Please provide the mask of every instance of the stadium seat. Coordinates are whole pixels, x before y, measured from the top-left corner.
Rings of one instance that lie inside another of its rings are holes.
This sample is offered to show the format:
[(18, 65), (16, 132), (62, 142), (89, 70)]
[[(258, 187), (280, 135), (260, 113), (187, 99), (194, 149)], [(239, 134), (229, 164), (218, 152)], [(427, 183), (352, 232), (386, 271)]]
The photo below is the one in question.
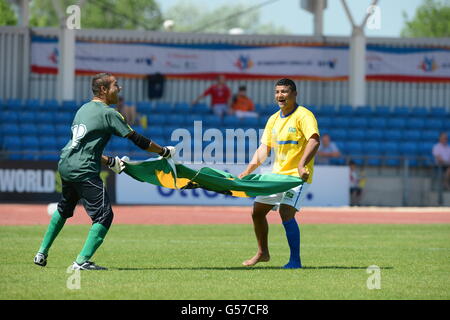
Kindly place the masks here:
[(347, 117), (347, 118), (352, 116), (354, 111), (352, 106), (350, 105), (340, 105), (337, 112), (337, 115), (341, 117)]
[(389, 116), (391, 112), (391, 108), (388, 106), (383, 106), (379, 105), (381, 106), (376, 106), (373, 110), (372, 115), (376, 117), (387, 117)]
[(41, 103), (39, 99), (27, 99), (24, 104), (23, 108), (27, 110), (36, 111), (40, 109), (41, 107)]
[(350, 119), (350, 128), (368, 128), (369, 126), (369, 121), (367, 118), (363, 117), (354, 117)]
[(410, 110), (410, 115), (413, 117), (420, 117), (425, 118), (430, 114), (429, 110), (425, 107), (412, 107)]
[(35, 113), (31, 111), (28, 111), (24, 112), (19, 112), (18, 117), (20, 123), (22, 124), (31, 123), (31, 124), (35, 122)]
[(74, 115), (73, 114), (69, 112), (64, 112), (61, 111), (54, 113), (54, 123), (57, 124), (61, 124), (69, 126), (72, 124), (73, 119)]
[(436, 143), (438, 140), (439, 135), (440, 131), (438, 130), (424, 130), (420, 132), (421, 139), (425, 142), (431, 142)]
[(21, 133), (19, 128), (16, 124), (6, 123), (0, 127), (0, 132), (2, 136), (14, 135), (18, 135)]
[(41, 110), (43, 111), (54, 112), (59, 110), (60, 109), (60, 105), (58, 101), (55, 99), (45, 99), (41, 105)]
[(318, 110), (319, 108), (317, 106), (313, 105), (309, 105), (307, 106), (303, 106), (314, 114), (314, 116), (317, 116)]
[(19, 126), (19, 130), (20, 134), (25, 135), (23, 136), (31, 135), (35, 135), (38, 133), (36, 125), (32, 124), (20, 124)]
[(202, 120), (202, 126), (205, 128), (220, 128), (222, 125), (222, 119), (219, 117), (215, 115), (209, 114), (202, 116), (201, 122)]
[(372, 108), (369, 106), (358, 106), (356, 107), (355, 107), (353, 115), (355, 116), (366, 117), (370, 117), (372, 114)]
[(361, 141), (365, 139), (365, 130), (363, 129), (349, 129), (351, 130), (347, 130), (347, 139), (350, 140), (354, 141), (356, 140)]
[(158, 126), (166, 123), (167, 116), (162, 114), (150, 114), (148, 117), (148, 123), (150, 126), (154, 125)]
[(402, 118), (388, 118), (387, 121), (387, 126), (388, 128), (397, 129), (402, 129), (406, 127), (406, 119)]
[(348, 141), (346, 145), (346, 151), (352, 156), (356, 156), (361, 155), (363, 154), (363, 150), (362, 143), (358, 141)]
[(430, 108), (430, 116), (433, 117), (444, 117), (449, 114), (448, 113), (444, 107), (434, 107)]
[(425, 127), (425, 120), (421, 118), (411, 118), (406, 120), (406, 128), (411, 129), (421, 130), (422, 129)]
[(136, 111), (139, 113), (145, 114), (149, 114), (152, 113), (153, 110), (152, 105), (150, 102), (145, 101), (141, 101), (141, 102), (136, 103)]
[(20, 110), (23, 106), (23, 101), (21, 99), (9, 98), (11, 99), (7, 99), (6, 102), (7, 108), (11, 110)]
[(151, 126), (146, 129), (145, 128), (144, 134), (149, 138), (154, 139), (154, 137), (160, 136), (164, 135), (164, 128), (163, 126), (159, 126), (153, 125), (155, 126)]
[[(444, 129), (444, 120), (440, 118), (429, 118), (424, 120), (424, 129), (435, 130), (440, 130)], [(448, 119), (447, 121), (449, 121)]]
[(57, 149), (57, 145), (58, 145), (56, 137), (53, 135), (47, 135), (43, 136), (40, 136), (38, 140), (39, 140), (39, 148), (44, 151), (56, 151)]
[(364, 154), (369, 155), (379, 156), (382, 154), (381, 149), (381, 145), (379, 142), (373, 141), (367, 141), (369, 142), (365, 142), (362, 146)]
[(71, 130), (70, 126), (65, 125), (61, 124), (56, 124), (55, 126), (54, 124), (55, 132), (56, 136), (61, 137), (71, 137)]
[(189, 104), (185, 102), (178, 102), (173, 105), (173, 112), (175, 112), (181, 114), (188, 114), (191, 110), (190, 104)]
[(417, 130), (404, 130), (403, 133), (403, 140), (408, 141), (414, 142), (418, 142), (422, 139), (423, 131)]
[(5, 135), (3, 142), (3, 146), (6, 150), (11, 151), (18, 151), (22, 150), (22, 141), (19, 135), (8, 135), (6, 137)]
[(65, 111), (75, 113), (78, 109), (80, 107), (76, 101), (74, 100), (64, 100), (62, 103), (62, 111)]
[(54, 124), (55, 122), (54, 117), (54, 113), (52, 112), (47, 112), (41, 111), (35, 113), (35, 123), (38, 124)]
[(396, 142), (391, 141), (387, 141), (385, 142), (381, 142), (381, 146), (380, 146), (382, 154), (383, 154), (386, 156), (396, 156), (399, 154), (398, 145)]
[(372, 129), (368, 129), (365, 136), (366, 138), (366, 140), (372, 140), (379, 141), (383, 140), (384, 136), (384, 130)]
[(240, 119), (234, 116), (225, 116), (223, 119), (223, 125), (227, 128), (239, 128), (241, 127), (241, 123)]
[(385, 131), (385, 139), (387, 140), (394, 141), (398, 141), (402, 140), (403, 134), (401, 130), (394, 129), (390, 129)]
[(259, 119), (255, 117), (245, 117), (241, 119), (241, 123), (244, 128), (251, 128), (258, 129), (259, 127)]
[(167, 124), (174, 126), (183, 126), (185, 122), (185, 116), (181, 114), (169, 114), (166, 116), (166, 120)]
[(397, 117), (401, 117), (406, 118), (408, 117), (410, 113), (410, 109), (408, 107), (402, 106), (395, 106), (391, 111), (391, 115)]
[(331, 117), (319, 116), (321, 117), (317, 117), (317, 119), (316, 119), (318, 123), (319, 130), (321, 130), (321, 128), (327, 128), (332, 126), (333, 124), (333, 119)]
[(68, 134), (67, 138), (66, 136), (57, 136), (56, 141), (56, 147), (59, 151), (60, 150), (71, 140), (71, 138)]
[(344, 129), (331, 129), (329, 132), (331, 139), (335, 141), (341, 140), (346, 140), (348, 136), (348, 130)]
[(417, 143), (409, 142), (404, 142), (399, 144), (399, 150), (400, 154), (407, 156), (416, 156), (418, 151), (418, 145)]
[(346, 116), (339, 116), (333, 119), (333, 125), (338, 128), (348, 129), (350, 126), (350, 117)]
[(207, 114), (211, 113), (210, 107), (207, 104), (203, 103), (200, 103), (193, 105), (191, 109), (191, 112), (199, 114)]
[(56, 138), (56, 133), (55, 126), (51, 124), (38, 124), (37, 127), (38, 135), (43, 136), (49, 136), (47, 135), (55, 136)]
[(335, 107), (336, 106), (330, 105), (322, 105), (318, 110), (319, 114), (322, 116), (324, 116), (331, 117), (336, 115), (337, 111)]

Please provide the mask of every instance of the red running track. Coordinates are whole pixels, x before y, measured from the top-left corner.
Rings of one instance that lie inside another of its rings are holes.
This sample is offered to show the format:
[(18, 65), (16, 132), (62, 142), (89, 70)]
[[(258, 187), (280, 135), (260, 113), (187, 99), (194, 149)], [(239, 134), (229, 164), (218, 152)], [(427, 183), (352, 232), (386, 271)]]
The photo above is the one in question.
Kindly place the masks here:
[[(363, 207), (355, 208), (343, 207), (341, 208), (304, 208), (297, 216), (297, 220), (303, 224), (435, 224), (450, 223), (450, 208), (397, 208)], [(193, 206), (114, 206), (114, 224), (161, 224), (165, 225), (178, 224), (251, 224), (251, 207), (215, 207)], [(44, 225), (48, 224), (50, 217), (47, 213), (47, 205), (4, 204), (0, 204), (0, 225)], [(91, 224), (90, 219), (82, 206), (77, 206), (73, 218), (69, 219), (68, 224)], [(273, 211), (267, 215), (269, 223), (282, 223), (277, 212)]]

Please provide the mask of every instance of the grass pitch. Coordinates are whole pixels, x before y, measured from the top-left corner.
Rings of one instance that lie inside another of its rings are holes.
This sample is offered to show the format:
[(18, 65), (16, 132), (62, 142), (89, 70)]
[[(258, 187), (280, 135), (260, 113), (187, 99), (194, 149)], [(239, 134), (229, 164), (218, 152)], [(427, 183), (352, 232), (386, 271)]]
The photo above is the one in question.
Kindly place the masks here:
[[(256, 251), (256, 243), (251, 225), (178, 225), (174, 226), (130, 225), (113, 225), (102, 246), (92, 260), (100, 265), (109, 267), (109, 271), (81, 272), (79, 282), (74, 281), (67, 269), (80, 251), (90, 226), (65, 226), (51, 249), (47, 267), (43, 268), (33, 265), (33, 259), (47, 226), (0, 226), (0, 275), (0, 299), (164, 299), (199, 300), (214, 299), (235, 300), (354, 299), (450, 299), (450, 224), (437, 225), (301, 225), (301, 254), (304, 268), (299, 270), (283, 270), (279, 268), (288, 261), (289, 251), (282, 225), (270, 225), (269, 242), (272, 260), (267, 263), (261, 263), (251, 268), (241, 266), (242, 261), (252, 256)], [(372, 274), (367, 273), (367, 268), (373, 264), (380, 268), (380, 289), (368, 290), (367, 281)], [(79, 289), (69, 289), (67, 283), (73, 286), (79, 284)]]

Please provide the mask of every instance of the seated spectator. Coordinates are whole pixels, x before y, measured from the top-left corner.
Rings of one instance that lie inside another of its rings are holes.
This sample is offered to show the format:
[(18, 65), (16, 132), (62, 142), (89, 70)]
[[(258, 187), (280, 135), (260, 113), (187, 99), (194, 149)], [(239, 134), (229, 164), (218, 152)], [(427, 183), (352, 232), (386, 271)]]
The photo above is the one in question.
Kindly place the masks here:
[(334, 142), (331, 141), (331, 138), (329, 134), (324, 134), (321, 138), (321, 142), (318, 150), (317, 155), (315, 162), (317, 164), (330, 164), (332, 158), (337, 158), (341, 156), (341, 154), (337, 146)]
[(364, 182), (357, 170), (355, 162), (351, 160), (349, 163), (350, 171), (350, 205), (353, 206), (359, 206), (360, 204)]
[(243, 85), (239, 87), (239, 90), (237, 94), (233, 96), (232, 103), (231, 112), (240, 118), (247, 117), (256, 117), (259, 115), (255, 112), (254, 111), (255, 107), (253, 102), (246, 94), (246, 87), (247, 86)]
[(433, 146), (432, 152), (436, 165), (442, 170), (443, 182), (444, 187), (446, 190), (450, 190), (450, 146), (448, 143), (448, 136), (446, 132), (442, 132), (439, 137), (439, 142)]
[(116, 110), (125, 118), (125, 120), (131, 125), (136, 125), (137, 117), (136, 107), (133, 105), (129, 105), (124, 103), (124, 99), (121, 95), (117, 104)]

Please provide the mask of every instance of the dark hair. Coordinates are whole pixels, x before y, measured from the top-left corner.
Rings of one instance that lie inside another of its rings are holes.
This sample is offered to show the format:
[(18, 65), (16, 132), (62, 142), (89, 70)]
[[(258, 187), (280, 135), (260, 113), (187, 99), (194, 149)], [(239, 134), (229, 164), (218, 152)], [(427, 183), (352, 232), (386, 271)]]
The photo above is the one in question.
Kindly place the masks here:
[(239, 86), (238, 90), (241, 91), (246, 91), (246, 86), (244, 85), (240, 85), (242, 86)]
[(100, 93), (100, 89), (102, 85), (108, 89), (112, 81), (111, 80), (112, 74), (108, 73), (100, 73), (95, 75), (92, 79), (91, 86), (94, 96), (96, 96)]
[(276, 86), (286, 86), (290, 87), (292, 91), (298, 91), (296, 90), (296, 86), (295, 83), (290, 79), (285, 78), (278, 80), (275, 85)]

